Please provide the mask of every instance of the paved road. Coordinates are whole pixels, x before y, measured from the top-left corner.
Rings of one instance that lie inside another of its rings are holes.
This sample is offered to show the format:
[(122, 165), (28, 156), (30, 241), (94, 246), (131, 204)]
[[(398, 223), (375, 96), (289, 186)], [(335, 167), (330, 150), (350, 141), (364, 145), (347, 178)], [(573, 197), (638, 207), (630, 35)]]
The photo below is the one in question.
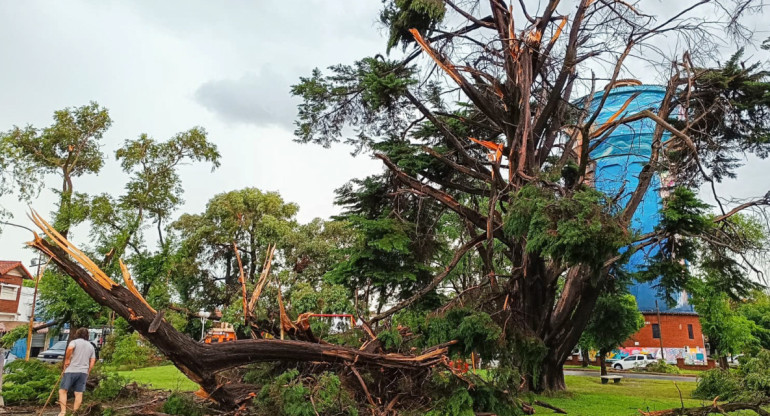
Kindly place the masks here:
[[(683, 376), (671, 375), (649, 374), (630, 372), (611, 372), (610, 375), (620, 375), (625, 378), (636, 379), (646, 379), (670, 381), (685, 382), (696, 382), (696, 377)], [(600, 375), (599, 371), (569, 370), (564, 370), (565, 375), (578, 376), (599, 377)]]

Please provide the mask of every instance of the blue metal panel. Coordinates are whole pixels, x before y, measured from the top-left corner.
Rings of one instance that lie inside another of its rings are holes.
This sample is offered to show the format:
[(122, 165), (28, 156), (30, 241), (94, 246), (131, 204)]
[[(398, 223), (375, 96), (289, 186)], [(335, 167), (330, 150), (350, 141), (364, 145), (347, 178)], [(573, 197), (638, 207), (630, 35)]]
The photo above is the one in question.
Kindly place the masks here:
[[(590, 155), (596, 161), (595, 176), (595, 185), (597, 189), (613, 197), (623, 190), (619, 202), (623, 207), (628, 201), (631, 194), (637, 187), (639, 174), (650, 157), (653, 134), (656, 126), (655, 122), (646, 118), (617, 127), (606, 141), (597, 147)], [(665, 93), (665, 88), (660, 86), (628, 86), (611, 89), (609, 96), (596, 121), (597, 125), (601, 125), (621, 109), (634, 93), (640, 93), (617, 118), (637, 113), (646, 109), (657, 111)], [(632, 221), (632, 228), (643, 234), (653, 231), (660, 221), (659, 211), (662, 206), (660, 177), (656, 173)], [(680, 294), (678, 304), (673, 307), (668, 306), (655, 287), (656, 282), (647, 283), (636, 283), (629, 289), (636, 298), (640, 311), (654, 311), (656, 300), (662, 312), (694, 312), (694, 308), (688, 304), (686, 292)], [(625, 268), (631, 272), (643, 269), (648, 257), (657, 253), (657, 248), (653, 247), (648, 250), (634, 253)], [(599, 104), (603, 93), (599, 92), (593, 97), (590, 109), (591, 113), (595, 112)], [(663, 140), (669, 135), (665, 132)]]

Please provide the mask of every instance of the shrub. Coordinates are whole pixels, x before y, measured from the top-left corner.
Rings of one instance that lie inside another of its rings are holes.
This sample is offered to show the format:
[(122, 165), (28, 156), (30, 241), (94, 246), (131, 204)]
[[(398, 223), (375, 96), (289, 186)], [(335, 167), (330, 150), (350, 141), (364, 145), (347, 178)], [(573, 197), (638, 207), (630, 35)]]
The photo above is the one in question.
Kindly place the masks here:
[(119, 375), (116, 373), (106, 373), (100, 380), (98, 385), (90, 395), (97, 401), (109, 401), (125, 395), (125, 387), (128, 383), (128, 379)]
[(193, 398), (189, 396), (178, 392), (174, 392), (167, 399), (162, 408), (162, 412), (170, 415), (191, 416), (203, 416), (205, 412), (200, 406), (196, 404)]
[(142, 340), (138, 333), (132, 333), (132, 334), (121, 336), (115, 340), (114, 349), (111, 353), (110, 363), (115, 366), (122, 369), (133, 369), (156, 365), (161, 361), (156, 349)]
[(740, 390), (740, 379), (728, 371), (720, 369), (713, 369), (704, 372), (698, 377), (697, 386), (693, 393), (693, 397), (709, 400), (711, 400), (718, 396), (723, 400), (732, 400), (737, 396)]
[(658, 373), (677, 374), (681, 374), (681, 370), (677, 366), (668, 364), (663, 360), (659, 360), (655, 362), (650, 364), (643, 368), (635, 368), (635, 370), (640, 371), (653, 372)]
[(276, 415), (276, 410), (280, 416), (306, 416), (346, 414), (350, 416), (357, 416), (358, 412), (352, 397), (347, 391), (343, 389), (339, 378), (334, 374), (327, 372), (315, 376), (302, 378), (296, 369), (292, 369), (281, 374), (270, 383), (263, 386), (255, 402), (257, 413), (263, 415)]
[(41, 404), (45, 402), (57, 382), (61, 370), (59, 366), (47, 364), (37, 360), (23, 361), (25, 360), (15, 360), (5, 367), (9, 372), (5, 377), (3, 385), (3, 390), (2, 394), (6, 404)]

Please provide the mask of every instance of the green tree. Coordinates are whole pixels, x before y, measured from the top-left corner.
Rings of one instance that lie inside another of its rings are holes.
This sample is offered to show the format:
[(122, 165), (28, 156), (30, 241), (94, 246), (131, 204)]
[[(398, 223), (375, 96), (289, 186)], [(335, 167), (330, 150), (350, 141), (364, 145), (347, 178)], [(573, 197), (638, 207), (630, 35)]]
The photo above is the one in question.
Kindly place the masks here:
[[(686, 261), (698, 267), (714, 257), (722, 263), (713, 266), (734, 270), (731, 260), (758, 250), (754, 246), (728, 244), (738, 233), (727, 223), (736, 212), (769, 203), (764, 197), (714, 216), (681, 189), (669, 202), (667, 222), (649, 235), (640, 235), (632, 221), (657, 173), (666, 172), (693, 195), (700, 184), (735, 175), (736, 162), (723, 163), (749, 152), (765, 158), (770, 147), (765, 115), (770, 107), (768, 75), (753, 65), (741, 66), (737, 55), (719, 68), (694, 67), (688, 59), (671, 67), (682, 69), (668, 80), (660, 106), (652, 111), (630, 106), (599, 122), (599, 115), (615, 82), (631, 72), (624, 61), (658, 36), (686, 36), (691, 27), (679, 26), (675, 18), (658, 27), (646, 18), (626, 20), (606, 17), (618, 11), (608, 3), (580, 0), (569, 16), (560, 17), (556, 0), (550, 1), (515, 22), (507, 4), (492, 0), (488, 15), (477, 15), (486, 9), (439, 1), (384, 1), (382, 19), (390, 30), (387, 48), (416, 46), (401, 59), (375, 56), (313, 72), (291, 89), (300, 99), (295, 140), (327, 146), (343, 141), (361, 152), (371, 152), (385, 163), (388, 174), (356, 181), (347, 190), (350, 221), (363, 236), (349, 252), (346, 262), (329, 274), (342, 284), (365, 287), (371, 280), (384, 282), (378, 303), (389, 304), (405, 297), (413, 308), (436, 291), (428, 290), (453, 276), (457, 266), (483, 263), (482, 274), (461, 300), (444, 299), (441, 312), (464, 302), (491, 314), (511, 339), (498, 345), (517, 345), (513, 340), (527, 339), (546, 352), (527, 375), (532, 389), (565, 389), (562, 365), (583, 332), (609, 278), (608, 269), (618, 266), (634, 251), (660, 248), (645, 278), (660, 279), (660, 290), (667, 294), (685, 288), (694, 275), (676, 265)], [(641, 120), (654, 126), (653, 140), (638, 151), (646, 158), (631, 186), (606, 195), (590, 188), (592, 169), (599, 156), (593, 151), (609, 138), (609, 134)], [(452, 211), (456, 238), (446, 245), (454, 252), (428, 251), (418, 258), (412, 245), (421, 239), (441, 243), (440, 228), (418, 219), (419, 207), (431, 207), (427, 218), (442, 219), (441, 210)], [(736, 295), (754, 287), (747, 275), (727, 271), (712, 282)], [(380, 321), (405, 306), (401, 304), (376, 316)], [(674, 213), (704, 222), (691, 224), (676, 220)], [(609, 79), (603, 91), (587, 80)], [(614, 61), (602, 75), (587, 69), (605, 68), (608, 56)], [(510, 348), (508, 363), (523, 363)], [(454, 261), (458, 257), (476, 257), (472, 262)], [(666, 121), (687, 113), (683, 122)], [(411, 234), (414, 225), (427, 227)]]
[(758, 346), (759, 340), (753, 335), (756, 331), (756, 325), (751, 321), (737, 312), (733, 304), (727, 295), (706, 282), (697, 285), (693, 292), (692, 300), (700, 319), (702, 329), (712, 349), (716, 350), (716, 356), (720, 365), (724, 369), (728, 369), (727, 356), (744, 352), (751, 346)]
[[(254, 187), (215, 195), (208, 203), (204, 212), (200, 214), (184, 214), (171, 225), (179, 240), (178, 259), (172, 278), (183, 303), (199, 306), (230, 306), (239, 298), (241, 291), (238, 281), (239, 271), (233, 248), (233, 241), (238, 246), (248, 282), (254, 284), (265, 260), (268, 245), (275, 244), (279, 253), (286, 246), (285, 240), (297, 227), (295, 216), (298, 210), (298, 205), (285, 202), (278, 193), (260, 191)], [(280, 262), (282, 257), (276, 254), (274, 262), (275, 271), (285, 266)]]
[(83, 221), (87, 213), (84, 194), (75, 194), (73, 179), (89, 173), (94, 174), (98, 173), (104, 164), (104, 156), (100, 149), (102, 137), (112, 123), (108, 110), (92, 101), (89, 105), (61, 110), (54, 113), (54, 123), (50, 126), (42, 129), (31, 126), (24, 128), (15, 127), (3, 137), (14, 149), (17, 162), (32, 164), (39, 172), (58, 175), (62, 180), (61, 189), (55, 190), (59, 195), (59, 203), (54, 225), (59, 232), (66, 236), (71, 227)]
[(596, 348), (599, 352), (599, 361), (602, 375), (606, 375), (605, 357), (610, 352), (621, 345), (644, 325), (644, 319), (638, 308), (634, 295), (627, 294), (604, 294), (598, 300), (590, 320), (581, 339), (584, 346)]
[(770, 295), (763, 291), (757, 290), (752, 292), (748, 298), (740, 300), (737, 304), (737, 312), (745, 318), (754, 323), (753, 335), (758, 339), (762, 348), (770, 351)]

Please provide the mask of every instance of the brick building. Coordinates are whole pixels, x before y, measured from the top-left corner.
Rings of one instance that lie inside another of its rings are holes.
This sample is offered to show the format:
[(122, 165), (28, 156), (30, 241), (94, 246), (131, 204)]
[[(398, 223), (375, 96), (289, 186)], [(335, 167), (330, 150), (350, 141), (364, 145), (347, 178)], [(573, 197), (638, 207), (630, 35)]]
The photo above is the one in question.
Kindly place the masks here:
[(33, 279), (33, 277), (20, 261), (0, 261), (0, 322), (6, 325), (5, 330), (11, 330), (7, 326), (19, 321), (19, 308), (23, 284), (24, 279)]
[(640, 330), (626, 341), (623, 346), (628, 348), (636, 346), (656, 347), (673, 348), (705, 347), (700, 323), (697, 315), (686, 313), (674, 313), (668, 312), (660, 314), (660, 322), (656, 313), (644, 313), (645, 324)]

